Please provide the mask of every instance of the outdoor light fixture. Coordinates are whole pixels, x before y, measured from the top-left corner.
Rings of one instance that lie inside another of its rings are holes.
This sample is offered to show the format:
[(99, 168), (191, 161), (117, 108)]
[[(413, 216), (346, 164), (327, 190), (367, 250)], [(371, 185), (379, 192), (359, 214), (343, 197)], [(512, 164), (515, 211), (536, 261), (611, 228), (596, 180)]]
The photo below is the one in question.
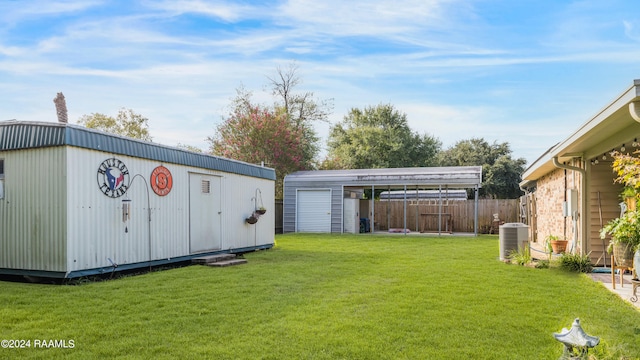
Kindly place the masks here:
[(638, 145), (637, 138), (634, 138), (634, 140), (632, 144), (633, 147), (637, 147)]
[(622, 144), (622, 146), (620, 150), (622, 152), (624, 152), (626, 150), (625, 145), (626, 144)]
[(602, 160), (606, 160), (607, 158), (605, 153), (604, 155), (603, 153)]

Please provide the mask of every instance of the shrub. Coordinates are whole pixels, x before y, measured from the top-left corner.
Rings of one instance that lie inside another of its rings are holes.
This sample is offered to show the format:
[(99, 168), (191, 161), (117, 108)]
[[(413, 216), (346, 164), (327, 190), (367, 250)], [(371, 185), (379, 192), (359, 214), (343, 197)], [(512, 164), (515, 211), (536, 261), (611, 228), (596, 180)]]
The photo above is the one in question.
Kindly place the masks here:
[(561, 256), (560, 261), (560, 268), (569, 271), (575, 272), (590, 273), (592, 270), (592, 266), (590, 258), (590, 254), (581, 255), (579, 254), (566, 254), (566, 253)]
[(528, 245), (520, 249), (516, 250), (511, 250), (509, 253), (508, 257), (512, 263), (523, 266), (524, 265), (528, 264), (531, 260), (530, 250)]

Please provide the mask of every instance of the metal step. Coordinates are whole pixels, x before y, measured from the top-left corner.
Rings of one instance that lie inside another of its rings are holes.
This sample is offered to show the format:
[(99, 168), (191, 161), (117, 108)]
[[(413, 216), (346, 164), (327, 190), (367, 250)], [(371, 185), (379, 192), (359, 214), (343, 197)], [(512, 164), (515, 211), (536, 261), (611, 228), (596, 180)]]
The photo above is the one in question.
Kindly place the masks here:
[(208, 266), (217, 267), (223, 267), (230, 266), (239, 265), (247, 263), (247, 259), (229, 259), (231, 260), (226, 260), (209, 263), (205, 264)]
[(217, 254), (215, 255), (211, 255), (194, 258), (192, 259), (192, 263), (198, 264), (202, 264), (204, 265), (219, 262), (235, 259), (236, 259), (236, 255), (234, 254)]

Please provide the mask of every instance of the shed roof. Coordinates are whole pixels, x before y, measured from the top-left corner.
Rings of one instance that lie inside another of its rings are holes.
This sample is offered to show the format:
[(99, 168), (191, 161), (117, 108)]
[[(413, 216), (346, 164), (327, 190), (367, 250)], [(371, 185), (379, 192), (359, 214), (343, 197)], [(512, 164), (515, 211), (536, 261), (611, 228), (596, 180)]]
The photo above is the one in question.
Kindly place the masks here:
[(166, 163), (171, 163), (227, 172), (266, 179), (275, 180), (275, 170), (270, 168), (201, 153), (120, 136), (71, 124), (47, 122), (12, 121), (0, 121), (0, 151), (59, 146), (73, 146), (88, 149), (154, 160)]
[(309, 171), (301, 171), (290, 174), (285, 177), (285, 181), (338, 183), (348, 186), (391, 186), (396, 188), (402, 186), (419, 186), (423, 188), (437, 188), (441, 186), (452, 188), (479, 188), (482, 181), (482, 166), (461, 166), (459, 167), (425, 167), (403, 168), (371, 169), (331, 170)]
[(632, 85), (595, 115), (575, 130), (572, 134), (549, 149), (530, 165), (522, 175), (521, 187), (535, 180), (554, 170), (553, 157), (557, 158), (559, 162), (564, 162), (573, 158), (591, 159), (625, 143), (631, 144), (634, 138), (640, 138), (640, 124), (633, 119), (632, 112), (640, 111), (640, 80), (635, 80)]

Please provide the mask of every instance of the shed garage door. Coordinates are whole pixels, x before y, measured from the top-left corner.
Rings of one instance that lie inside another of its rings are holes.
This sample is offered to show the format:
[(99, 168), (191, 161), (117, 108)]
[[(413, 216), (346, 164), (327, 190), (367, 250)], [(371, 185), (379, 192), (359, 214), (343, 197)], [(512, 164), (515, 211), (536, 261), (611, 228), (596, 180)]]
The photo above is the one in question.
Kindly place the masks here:
[(331, 232), (331, 189), (323, 189), (321, 190), (298, 190), (297, 195), (297, 232)]

